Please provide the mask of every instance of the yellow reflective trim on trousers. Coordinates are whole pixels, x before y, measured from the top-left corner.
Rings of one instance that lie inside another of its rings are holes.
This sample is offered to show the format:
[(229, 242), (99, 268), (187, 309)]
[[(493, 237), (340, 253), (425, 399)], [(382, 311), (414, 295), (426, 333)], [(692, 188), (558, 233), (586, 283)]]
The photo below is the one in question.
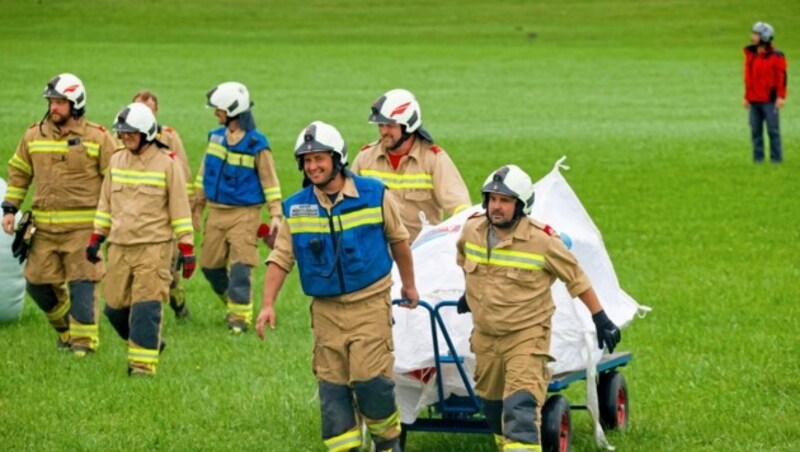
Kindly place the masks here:
[(340, 435), (324, 440), (324, 443), (329, 452), (343, 452), (348, 451), (353, 448), (358, 448), (361, 444), (361, 430), (357, 427), (352, 430), (350, 430)]
[(67, 141), (34, 140), (27, 142), (29, 153), (68, 153), (69, 147)]
[(187, 193), (190, 196), (194, 194), (194, 184), (190, 182), (187, 182), (185, 185)]
[(34, 210), (33, 213), (36, 222), (40, 224), (60, 224), (83, 223), (93, 223), (95, 216), (95, 209), (90, 210), (58, 211), (48, 211)]
[(490, 259), (487, 249), (470, 242), (466, 242), (465, 247), (465, 254), (467, 259), (478, 263), (498, 266), (519, 268), (529, 270), (541, 270), (544, 266), (544, 257), (539, 254), (500, 249), (492, 249)]
[(68, 301), (59, 305), (53, 310), (46, 313), (46, 317), (51, 321), (59, 320), (65, 317), (68, 313), (72, 304)]
[[(367, 208), (341, 215), (333, 217), (334, 230), (337, 232), (369, 224), (380, 224), (383, 220), (381, 207), (375, 207), (373, 208)], [(291, 217), (287, 219), (290, 225), (292, 234), (305, 233), (326, 233), (330, 232), (329, 222), (328, 217)]]
[(272, 188), (267, 188), (263, 190), (264, 195), (267, 201), (280, 200), (282, 197), (281, 191), (280, 187), (270, 187)]
[(128, 353), (128, 360), (133, 361), (151, 364), (157, 364), (158, 362), (159, 350), (154, 350), (142, 348), (131, 346), (129, 346)]
[(427, 173), (401, 174), (391, 173), (365, 169), (359, 170), (360, 175), (379, 179), (388, 187), (394, 189), (433, 189), (432, 175)]
[(502, 435), (494, 434), (493, 435), (495, 443), (498, 448), (502, 448), (502, 444), (504, 440), (504, 438)]
[(78, 324), (74, 322), (70, 322), (70, 333), (72, 336), (89, 337), (94, 337), (98, 336), (99, 330), (97, 324)]
[(240, 304), (230, 301), (227, 304), (228, 311), (231, 313), (243, 315), (250, 314), (252, 311), (252, 303), (244, 304)]
[(166, 173), (164, 172), (125, 170), (117, 168), (111, 168), (112, 181), (134, 185), (141, 185), (141, 184), (166, 187)]
[(367, 427), (371, 434), (379, 436), (383, 436), (382, 434), (388, 430), (395, 428), (400, 429), (400, 420), (399, 411), (395, 410), (390, 416), (382, 420), (376, 421), (366, 421)]
[(32, 170), (29, 164), (24, 161), (15, 153), (8, 162), (9, 165), (14, 167), (18, 169), (28, 175), (32, 175)]
[(185, 232), (193, 232), (193, 227), (192, 220), (189, 216), (184, 218), (180, 218), (172, 221), (171, 223), (175, 233), (178, 234)]
[(540, 451), (542, 450), (540, 445), (520, 443), (518, 442), (510, 442), (503, 445), (503, 452), (513, 452), (536, 451)]
[(23, 200), (27, 193), (27, 188), (22, 188), (11, 186), (7, 186), (6, 198), (11, 199)]

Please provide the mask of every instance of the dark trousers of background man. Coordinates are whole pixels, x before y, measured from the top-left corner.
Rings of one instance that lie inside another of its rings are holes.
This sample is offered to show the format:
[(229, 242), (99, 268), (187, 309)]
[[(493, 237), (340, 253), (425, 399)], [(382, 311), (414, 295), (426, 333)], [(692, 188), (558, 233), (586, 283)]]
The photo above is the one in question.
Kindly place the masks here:
[(751, 130), (751, 137), (753, 145), (753, 158), (756, 163), (764, 161), (764, 148), (763, 125), (766, 122), (770, 143), (770, 157), (772, 162), (777, 163), (782, 162), (782, 150), (779, 119), (779, 112), (774, 102), (765, 102), (761, 103), (751, 103), (749, 111), (749, 119)]

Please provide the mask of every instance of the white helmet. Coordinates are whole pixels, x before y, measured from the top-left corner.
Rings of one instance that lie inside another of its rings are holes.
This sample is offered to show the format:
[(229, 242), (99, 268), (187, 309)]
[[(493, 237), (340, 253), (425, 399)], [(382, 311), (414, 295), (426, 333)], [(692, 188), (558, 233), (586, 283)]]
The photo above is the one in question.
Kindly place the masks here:
[(526, 215), (530, 215), (534, 201), (534, 190), (531, 178), (520, 168), (515, 165), (506, 165), (491, 173), (485, 181), (481, 191), (483, 198), (483, 206), (485, 210), (488, 206), (488, 193), (497, 193), (514, 197), (522, 203), (522, 212)]
[(376, 124), (399, 124), (404, 126), (404, 132), (411, 134), (419, 129), (422, 124), (421, 110), (419, 105), (413, 94), (407, 90), (403, 89), (393, 89), (380, 96), (373, 104), (371, 108), (371, 113), (369, 117), (369, 123)]
[(229, 118), (233, 118), (249, 110), (253, 105), (250, 100), (249, 90), (243, 84), (236, 82), (226, 82), (213, 87), (207, 94), (207, 105), (212, 108), (224, 110)]
[(74, 111), (80, 111), (84, 109), (86, 102), (86, 94), (84, 86), (81, 80), (75, 75), (68, 73), (62, 73), (52, 78), (47, 84), (43, 93), (43, 97), (48, 98), (53, 98), (66, 99), (71, 102)]
[(769, 24), (764, 22), (759, 21), (754, 24), (752, 28), (752, 32), (759, 34), (762, 43), (767, 43), (771, 42), (774, 36), (774, 31), (773, 27)]
[(113, 125), (113, 130), (117, 132), (138, 132), (145, 135), (145, 142), (150, 142), (156, 139), (158, 128), (156, 119), (149, 107), (144, 104), (137, 102), (133, 102), (119, 112)]
[(300, 170), (303, 170), (303, 160), (302, 156), (309, 153), (326, 151), (338, 156), (338, 170), (347, 165), (347, 152), (345, 143), (339, 131), (333, 126), (321, 121), (314, 121), (305, 128), (299, 134), (296, 141), (294, 154)]

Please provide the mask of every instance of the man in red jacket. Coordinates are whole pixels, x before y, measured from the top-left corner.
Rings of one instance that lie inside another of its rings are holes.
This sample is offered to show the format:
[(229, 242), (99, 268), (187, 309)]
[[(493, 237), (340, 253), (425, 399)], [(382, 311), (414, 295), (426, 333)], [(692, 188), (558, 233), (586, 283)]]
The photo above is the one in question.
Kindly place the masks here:
[(773, 163), (780, 163), (782, 159), (782, 152), (779, 122), (779, 111), (785, 103), (787, 81), (786, 62), (784, 54), (773, 47), (772, 42), (774, 35), (774, 30), (772, 26), (763, 22), (757, 22), (752, 29), (752, 44), (743, 49), (746, 56), (744, 69), (745, 81), (745, 88), (744, 107), (749, 110), (749, 120), (752, 134), (753, 150), (753, 158), (755, 163), (761, 163), (764, 158), (763, 125), (766, 121), (770, 144), (770, 158)]

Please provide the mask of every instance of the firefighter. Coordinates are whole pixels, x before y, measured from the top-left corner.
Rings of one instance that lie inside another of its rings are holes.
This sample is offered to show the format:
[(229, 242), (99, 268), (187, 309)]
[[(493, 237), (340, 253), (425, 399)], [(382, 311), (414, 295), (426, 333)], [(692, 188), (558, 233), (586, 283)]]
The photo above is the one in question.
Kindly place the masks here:
[(346, 169), (347, 155), (343, 138), (333, 126), (316, 120), (300, 133), (295, 146), (295, 156), (299, 169), (304, 172), (303, 188), (284, 202), (284, 220), (267, 263), (262, 306), (256, 325), (258, 335), (263, 339), (265, 326), (275, 329), (276, 316), (273, 305), (286, 277), (296, 261), (298, 265), (301, 285), (305, 294), (312, 297), (311, 312), (314, 340), (313, 371), (318, 381), (324, 443), (330, 451), (357, 450), (361, 443), (360, 419), (364, 420), (378, 451), (399, 451), (400, 420), (394, 394), (392, 320), (390, 291), (392, 260), (397, 263), (406, 307), (413, 308), (418, 302), (407, 230), (402, 223), (393, 197), (379, 181), (354, 175)]
[(194, 209), (195, 226), (198, 227), (204, 206), (208, 204), (208, 214), (204, 224), (200, 266), (215, 293), (227, 307), (227, 322), (230, 333), (237, 334), (247, 331), (252, 319), (252, 269), (258, 263), (257, 236), (261, 222), (261, 207), (266, 201), (271, 217), (271, 235), (277, 234), (281, 220), (281, 193), (273, 159), (267, 137), (256, 129), (249, 92), (245, 86), (236, 82), (225, 82), (207, 92), (208, 106), (212, 107), (221, 127), (209, 132), (206, 153), (195, 183), (196, 203)]
[(379, 178), (400, 200), (402, 220), (409, 231), (412, 244), (420, 232), (424, 220), (433, 225), (440, 223), (444, 214), (452, 215), (472, 205), (468, 190), (458, 170), (446, 152), (434, 143), (434, 139), (422, 126), (422, 114), (419, 104), (412, 93), (403, 89), (393, 89), (380, 96), (372, 105), (369, 122), (377, 125), (380, 139), (363, 147), (353, 163), (352, 170), (355, 174)]
[(99, 261), (100, 247), (108, 238), (108, 269), (104, 282), (106, 304), (104, 313), (121, 338), (128, 342), (128, 375), (153, 375), (156, 371), (160, 352), (165, 343), (161, 340), (162, 304), (168, 300), (171, 279), (171, 261), (174, 247), (173, 238), (177, 238), (184, 278), (190, 278), (195, 268), (192, 219), (183, 173), (173, 154), (166, 151), (166, 145), (157, 140), (158, 129), (155, 117), (149, 108), (140, 103), (131, 103), (118, 114), (113, 127), (119, 134), (127, 150), (114, 155), (110, 163), (109, 173), (104, 181), (94, 222), (94, 229), (86, 249), (86, 259), (92, 262)]
[(30, 126), (8, 163), (9, 183), (8, 190), (2, 203), (4, 232), (11, 234), (14, 230), (14, 216), (33, 184), (32, 207), (35, 227), (24, 272), (29, 295), (44, 313), (58, 335), (57, 344), (59, 348), (72, 350), (76, 356), (82, 357), (96, 350), (99, 344), (98, 323), (99, 302), (96, 292), (96, 284), (103, 277), (104, 267), (102, 262), (90, 263), (85, 260), (83, 248), (92, 232), (92, 224), (103, 178), (111, 156), (118, 146), (112, 135), (103, 127), (85, 119), (87, 98), (84, 83), (73, 74), (62, 73), (49, 80), (42, 95), (48, 100), (48, 110), (42, 120)]
[(475, 388), (481, 400), (484, 413), (499, 450), (506, 452), (540, 450), (540, 415), (550, 377), (548, 369), (552, 319), (555, 309), (551, 293), (551, 285), (557, 277), (564, 282), (571, 297), (578, 297), (589, 310), (596, 327), (599, 346), (612, 351), (621, 338), (620, 331), (604, 312), (589, 280), (573, 256), (552, 228), (528, 217), (533, 207), (534, 192), (530, 177), (517, 166), (507, 165), (491, 173), (482, 187), (484, 214), (476, 214), (466, 221), (457, 245), (457, 263), (465, 270), (466, 294), (459, 300), (458, 313), (471, 311), (474, 326), (470, 340), (471, 349), (476, 356)]
[[(190, 165), (180, 136), (174, 128), (162, 124), (158, 124), (157, 140), (166, 145), (175, 156), (187, 183), (186, 188), (191, 208), (194, 200), (194, 185), (192, 181)], [(177, 319), (186, 319), (190, 313), (186, 302), (185, 291), (182, 284), (181, 271), (178, 264), (181, 253), (176, 245), (173, 250), (172, 265), (172, 282), (170, 286), (169, 304)], [(158, 98), (156, 94), (150, 91), (138, 91), (131, 101), (142, 103), (148, 107), (157, 118), (158, 112)]]

